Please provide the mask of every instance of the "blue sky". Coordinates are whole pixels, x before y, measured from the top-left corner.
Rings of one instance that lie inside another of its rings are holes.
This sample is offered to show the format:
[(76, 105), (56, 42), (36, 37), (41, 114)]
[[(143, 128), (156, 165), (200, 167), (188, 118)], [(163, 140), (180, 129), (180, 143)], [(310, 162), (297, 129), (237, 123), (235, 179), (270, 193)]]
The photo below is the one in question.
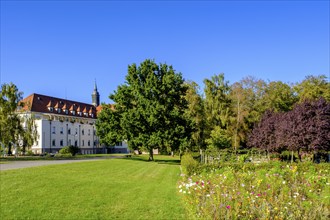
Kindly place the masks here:
[(12, 82), (26, 95), (37, 93), (89, 103), (91, 102), (91, 93), (96, 79), (102, 102), (110, 103), (108, 97), (120, 84), (124, 83), (128, 65), (141, 62), (146, 59), (153, 59), (158, 63), (166, 63), (172, 65), (177, 72), (181, 72), (185, 79), (194, 81), (203, 87), (203, 80), (219, 73), (224, 73), (226, 79), (233, 83), (249, 75), (266, 80), (280, 80), (284, 82), (300, 82), (308, 75), (329, 74), (329, 1), (151, 1), (5, 1), (1, 0), (1, 84)]

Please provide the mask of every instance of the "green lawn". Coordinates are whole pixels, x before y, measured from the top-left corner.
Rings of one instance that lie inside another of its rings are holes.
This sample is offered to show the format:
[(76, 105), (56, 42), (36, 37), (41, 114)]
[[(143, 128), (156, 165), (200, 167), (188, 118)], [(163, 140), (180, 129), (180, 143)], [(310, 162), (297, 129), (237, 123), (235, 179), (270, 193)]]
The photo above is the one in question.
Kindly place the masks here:
[(39, 167), (5, 171), (0, 171), (0, 213), (1, 219), (125, 219), (185, 219), (186, 217), (183, 205), (176, 189), (176, 185), (179, 178), (180, 169), (173, 158), (168, 162), (165, 157), (158, 158), (158, 162), (147, 162), (135, 156), (131, 159), (115, 159)]

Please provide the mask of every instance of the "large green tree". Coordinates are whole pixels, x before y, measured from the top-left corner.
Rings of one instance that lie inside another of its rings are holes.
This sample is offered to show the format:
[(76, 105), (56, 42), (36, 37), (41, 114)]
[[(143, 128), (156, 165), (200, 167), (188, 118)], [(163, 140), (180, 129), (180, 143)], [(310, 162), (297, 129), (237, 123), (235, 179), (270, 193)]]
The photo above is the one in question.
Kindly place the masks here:
[(322, 96), (325, 100), (330, 101), (330, 82), (326, 80), (328, 79), (326, 75), (321, 75), (317, 76), (309, 75), (301, 82), (296, 84), (294, 87), (299, 99), (299, 103), (300, 103), (306, 100), (318, 100)]
[[(165, 64), (157, 64), (151, 60), (146, 60), (138, 66), (135, 64), (128, 66), (128, 73), (126, 76), (126, 83), (122, 85), (118, 86), (118, 88), (110, 97), (115, 103), (115, 111), (113, 111), (106, 117), (108, 110), (98, 119), (97, 128), (102, 140), (107, 141), (107, 135), (109, 142), (118, 139), (127, 140), (130, 148), (134, 149), (141, 148), (147, 150), (150, 156), (149, 159), (153, 161), (153, 149), (157, 148), (162, 150), (173, 151), (188, 146), (191, 130), (191, 123), (184, 113), (187, 108), (187, 102), (185, 96), (187, 89), (181, 74), (174, 71), (173, 67)], [(108, 116), (112, 122), (120, 122), (115, 125), (106, 127), (104, 122)]]
[(19, 92), (17, 86), (12, 83), (8, 84), (4, 84), (1, 86), (0, 97), (0, 140), (3, 146), (7, 147), (9, 152), (10, 152), (12, 144), (18, 144), (19, 137), (23, 133), (23, 129), (20, 118), (17, 113), (17, 109), (23, 106), (23, 104), (19, 102), (22, 98), (22, 92)]
[(24, 154), (26, 149), (32, 146), (38, 137), (37, 127), (35, 122), (35, 118), (33, 114), (26, 114), (28, 110), (22, 109), (26, 104), (29, 110), (29, 103), (25, 103), (21, 102), (23, 93), (18, 90), (17, 86), (12, 83), (8, 84), (4, 84), (1, 86), (0, 97), (0, 141), (3, 146), (7, 147), (9, 153), (10, 153), (12, 145), (21, 146)]
[(191, 119), (193, 130), (191, 137), (192, 142), (191, 140), (192, 147), (195, 148), (193, 150), (205, 149), (205, 128), (206, 124), (204, 110), (204, 100), (200, 92), (200, 89), (197, 83), (196, 83), (192, 81), (190, 82), (186, 82), (188, 89), (185, 97), (188, 103), (188, 108), (186, 109), (186, 113), (187, 117)]
[(230, 147), (231, 134), (228, 129), (230, 123), (231, 107), (230, 109), (231, 101), (229, 95), (230, 91), (230, 87), (228, 81), (225, 81), (224, 73), (212, 76), (211, 80), (207, 79), (204, 80), (205, 88), (204, 87), (205, 97), (205, 105), (206, 131), (205, 129), (206, 137), (206, 141), (209, 147), (216, 148), (223, 148)]
[(294, 105), (297, 101), (297, 97), (295, 95), (293, 88), (289, 85), (280, 81), (272, 81), (267, 84), (263, 98), (263, 105), (267, 111), (268, 110), (270, 109), (276, 112), (286, 112), (292, 110), (292, 109)]

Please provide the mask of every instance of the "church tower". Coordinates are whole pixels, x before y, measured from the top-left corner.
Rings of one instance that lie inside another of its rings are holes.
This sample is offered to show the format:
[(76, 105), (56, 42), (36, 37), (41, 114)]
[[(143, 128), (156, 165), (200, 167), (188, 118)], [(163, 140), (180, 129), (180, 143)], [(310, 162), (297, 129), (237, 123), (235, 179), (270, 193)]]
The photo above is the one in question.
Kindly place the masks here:
[(92, 94), (92, 105), (94, 105), (96, 107), (100, 105), (100, 96), (98, 90), (97, 92), (97, 87), (96, 82), (95, 80), (94, 89), (94, 90)]

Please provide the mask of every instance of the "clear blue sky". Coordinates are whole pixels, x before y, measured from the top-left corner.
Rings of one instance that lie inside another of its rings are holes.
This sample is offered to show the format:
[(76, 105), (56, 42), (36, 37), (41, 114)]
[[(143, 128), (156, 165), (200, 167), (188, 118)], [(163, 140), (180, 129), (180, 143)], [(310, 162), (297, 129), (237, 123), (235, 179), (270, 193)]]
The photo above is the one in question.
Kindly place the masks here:
[(91, 93), (96, 79), (102, 102), (110, 103), (108, 97), (120, 84), (124, 83), (128, 65), (134, 63), (138, 64), (147, 58), (154, 59), (158, 63), (171, 64), (177, 72), (181, 72), (185, 79), (194, 81), (203, 86), (203, 80), (219, 73), (224, 73), (226, 79), (233, 83), (249, 75), (266, 80), (280, 80), (284, 82), (295, 82), (302, 81), (306, 75), (329, 75), (329, 1), (170, 1), (51, 1), (5, 1), (1, 0), (1, 84), (12, 82), (24, 93), (24, 97), (33, 93), (37, 93), (89, 103), (91, 102)]

